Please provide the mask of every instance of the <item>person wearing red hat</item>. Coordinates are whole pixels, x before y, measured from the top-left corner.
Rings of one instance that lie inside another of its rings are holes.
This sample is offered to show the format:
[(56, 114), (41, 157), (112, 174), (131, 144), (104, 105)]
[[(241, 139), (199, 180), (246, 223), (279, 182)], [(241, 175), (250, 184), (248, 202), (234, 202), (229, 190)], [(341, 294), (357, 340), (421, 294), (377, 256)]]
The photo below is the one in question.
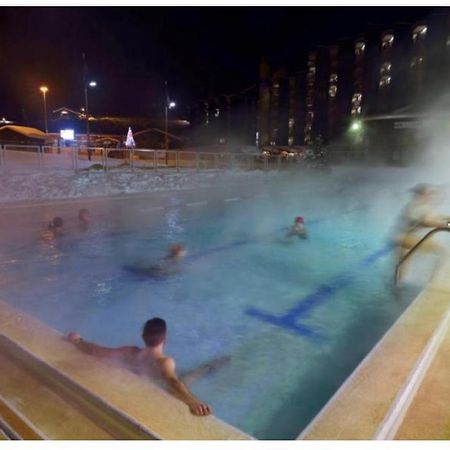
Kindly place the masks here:
[(302, 239), (306, 239), (308, 238), (308, 234), (305, 226), (305, 222), (303, 216), (299, 216), (295, 218), (294, 223), (288, 232), (287, 237), (297, 236)]

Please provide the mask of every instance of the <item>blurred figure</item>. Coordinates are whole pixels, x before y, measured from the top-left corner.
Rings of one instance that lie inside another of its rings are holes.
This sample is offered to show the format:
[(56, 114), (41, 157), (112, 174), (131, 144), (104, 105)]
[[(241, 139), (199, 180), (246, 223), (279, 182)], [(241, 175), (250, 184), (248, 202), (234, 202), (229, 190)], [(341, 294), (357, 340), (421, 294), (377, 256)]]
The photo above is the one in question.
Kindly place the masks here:
[(87, 230), (90, 224), (91, 220), (90, 214), (88, 209), (84, 208), (83, 208), (79, 210), (78, 216), (80, 227), (83, 231)]
[(142, 338), (145, 343), (145, 348), (142, 349), (136, 346), (127, 346), (116, 348), (109, 348), (100, 346), (94, 343), (84, 341), (78, 333), (72, 332), (68, 334), (67, 339), (83, 352), (99, 357), (114, 358), (120, 360), (129, 366), (134, 372), (156, 378), (162, 378), (174, 395), (187, 404), (193, 414), (203, 416), (208, 415), (212, 412), (210, 406), (196, 398), (183, 382), (178, 378), (175, 368), (176, 367), (174, 359), (164, 354), (164, 348), (167, 332), (166, 322), (162, 319), (158, 318), (154, 318), (147, 321), (144, 326), (142, 334)]
[[(396, 233), (394, 237), (394, 241), (397, 246), (398, 262), (404, 257), (407, 252), (419, 242), (430, 229), (437, 228), (444, 228), (449, 226), (449, 218), (442, 216), (435, 211), (432, 206), (436, 201), (437, 197), (437, 189), (427, 184), (419, 184), (412, 189), (413, 197), (411, 201), (406, 205), (401, 213)], [(447, 250), (435, 241), (435, 235), (426, 240), (418, 247), (418, 251), (430, 252), (439, 255), (441, 261), (447, 254)], [(403, 278), (408, 261), (405, 261), (401, 266), (397, 276), (399, 281)], [(436, 265), (433, 274), (438, 266)]]
[(287, 234), (287, 237), (297, 236), (302, 239), (306, 239), (308, 238), (308, 234), (305, 225), (303, 216), (299, 216), (295, 218), (294, 223), (290, 229)]
[(63, 230), (64, 220), (60, 217), (57, 216), (52, 219), (52, 221), (48, 224), (47, 229), (42, 232), (41, 236), (43, 240), (50, 241), (62, 234)]
[(140, 275), (158, 279), (165, 278), (179, 273), (181, 270), (180, 264), (187, 254), (185, 247), (181, 244), (172, 244), (168, 250), (168, 254), (163, 258), (160, 261), (157, 265), (148, 267), (130, 266), (124, 268), (138, 275)]

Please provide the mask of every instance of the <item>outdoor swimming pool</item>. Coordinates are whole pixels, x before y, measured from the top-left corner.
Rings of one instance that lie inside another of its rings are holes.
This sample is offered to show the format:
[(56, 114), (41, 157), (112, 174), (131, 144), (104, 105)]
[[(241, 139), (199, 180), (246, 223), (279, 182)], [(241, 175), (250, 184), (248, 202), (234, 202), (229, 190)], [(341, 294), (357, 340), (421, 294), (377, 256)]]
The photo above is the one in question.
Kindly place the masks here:
[[(298, 435), (418, 293), (418, 288), (393, 288), (392, 283), (394, 261), (388, 241), (396, 216), (382, 212), (402, 205), (407, 197), (403, 191), (395, 197), (392, 190), (354, 179), (351, 183), (323, 183), (318, 180), (305, 184), (293, 179), (288, 182), (266, 184), (264, 188), (235, 191), (212, 198), (203, 191), (187, 199), (184, 193), (168, 194), (150, 205), (146, 198), (111, 202), (105, 212), (88, 204), (95, 223), (85, 234), (74, 227), (51, 246), (30, 238), (19, 243), (16, 238), (3, 242), (1, 298), (35, 316), (64, 333), (77, 329), (86, 339), (113, 346), (133, 343), (141, 346), (140, 333), (143, 322), (153, 316), (163, 317), (169, 324), (167, 353), (175, 357), (180, 373), (220, 356), (230, 356), (229, 364), (191, 385), (195, 394), (212, 405), (217, 416), (258, 438), (291, 439)], [(190, 251), (182, 273), (166, 280), (155, 280), (139, 277), (124, 269), (127, 265), (157, 262), (172, 242), (183, 242)], [(283, 239), (287, 229), (296, 215), (304, 215), (310, 236), (309, 240)], [(77, 209), (73, 206), (72, 219), (76, 216)]]

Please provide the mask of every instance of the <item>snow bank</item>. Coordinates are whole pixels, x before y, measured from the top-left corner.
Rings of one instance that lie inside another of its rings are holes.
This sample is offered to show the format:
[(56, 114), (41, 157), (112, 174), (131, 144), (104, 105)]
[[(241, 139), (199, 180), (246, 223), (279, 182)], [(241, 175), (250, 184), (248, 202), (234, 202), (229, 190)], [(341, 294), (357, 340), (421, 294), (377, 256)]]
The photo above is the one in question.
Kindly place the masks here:
[(178, 172), (168, 169), (159, 172), (137, 171), (111, 171), (107, 172), (99, 171), (82, 171), (75, 173), (68, 171), (49, 171), (17, 174), (11, 173), (4, 173), (0, 175), (0, 203), (25, 201), (79, 198), (163, 191), (181, 190), (233, 184), (241, 182), (256, 182), (280, 176), (276, 172), (248, 171), (182, 171)]

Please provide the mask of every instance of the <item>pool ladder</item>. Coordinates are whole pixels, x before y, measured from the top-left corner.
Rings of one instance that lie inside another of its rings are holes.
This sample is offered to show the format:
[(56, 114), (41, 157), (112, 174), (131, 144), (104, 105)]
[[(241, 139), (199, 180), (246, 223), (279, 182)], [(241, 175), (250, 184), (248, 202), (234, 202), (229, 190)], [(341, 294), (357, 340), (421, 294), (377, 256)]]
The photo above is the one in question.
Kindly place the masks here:
[(395, 272), (395, 283), (399, 282), (398, 281), (399, 275), (399, 270), (401, 266), (417, 249), (421, 244), (437, 232), (444, 231), (450, 232), (450, 222), (448, 227), (437, 227), (430, 231), (419, 241), (401, 258), (396, 267)]

